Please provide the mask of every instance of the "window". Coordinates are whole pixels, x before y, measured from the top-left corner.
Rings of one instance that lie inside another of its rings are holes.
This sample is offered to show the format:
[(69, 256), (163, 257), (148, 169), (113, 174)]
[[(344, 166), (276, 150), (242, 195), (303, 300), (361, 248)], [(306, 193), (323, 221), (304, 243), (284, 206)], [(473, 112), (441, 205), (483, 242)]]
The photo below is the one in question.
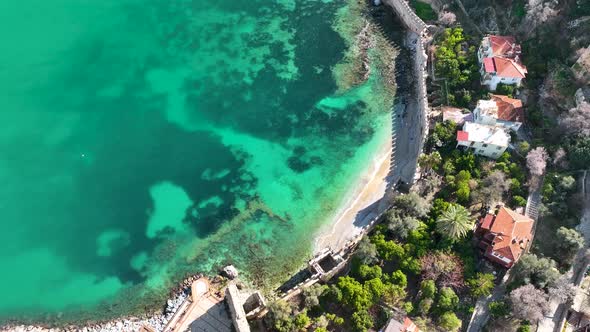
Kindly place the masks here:
[(476, 143), (474, 142), (472, 142), (471, 141), (470, 146), (472, 146)]
[(483, 153), (484, 151), (485, 150), (481, 149), (477, 152), (479, 153)]
[(483, 144), (484, 149), (486, 147), (488, 147), (488, 144)]
[(498, 150), (501, 150), (501, 147), (499, 146), (495, 148)]
[(497, 154), (497, 152), (493, 152), (492, 155), (492, 156), (496, 156)]

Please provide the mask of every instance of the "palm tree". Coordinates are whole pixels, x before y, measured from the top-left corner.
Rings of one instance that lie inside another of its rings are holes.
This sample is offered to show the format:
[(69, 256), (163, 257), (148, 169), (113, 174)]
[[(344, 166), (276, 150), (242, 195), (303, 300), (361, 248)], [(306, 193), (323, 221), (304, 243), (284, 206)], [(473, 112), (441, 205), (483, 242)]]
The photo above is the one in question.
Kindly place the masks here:
[(438, 217), (436, 227), (438, 232), (447, 238), (455, 240), (464, 237), (473, 227), (474, 223), (471, 219), (467, 210), (463, 206), (455, 204), (450, 204), (448, 208)]

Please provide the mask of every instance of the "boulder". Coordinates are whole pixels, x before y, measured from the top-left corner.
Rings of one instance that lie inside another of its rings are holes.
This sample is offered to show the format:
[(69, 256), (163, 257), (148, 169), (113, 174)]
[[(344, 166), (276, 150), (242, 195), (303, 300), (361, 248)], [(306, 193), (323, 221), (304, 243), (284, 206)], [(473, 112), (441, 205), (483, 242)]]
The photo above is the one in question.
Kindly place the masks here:
[(223, 274), (228, 278), (232, 280), (238, 277), (238, 271), (233, 265), (229, 265), (223, 268)]

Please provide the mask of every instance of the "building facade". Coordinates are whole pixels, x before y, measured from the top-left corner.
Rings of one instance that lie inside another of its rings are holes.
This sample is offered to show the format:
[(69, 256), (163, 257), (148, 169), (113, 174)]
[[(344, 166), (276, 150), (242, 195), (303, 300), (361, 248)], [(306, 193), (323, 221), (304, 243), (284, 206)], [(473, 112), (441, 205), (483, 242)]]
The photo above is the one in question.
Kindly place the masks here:
[(524, 120), (524, 112), (521, 101), (517, 99), (513, 99), (506, 96), (496, 95), (492, 95), (490, 100), (479, 100), (476, 107), (473, 112), (473, 121), (480, 124), (494, 126), (500, 126), (515, 132), (521, 127)]
[(531, 240), (534, 221), (530, 218), (503, 206), (499, 206), (494, 213), (489, 213), (478, 221), (476, 225), (475, 235), (478, 240), (478, 247), (482, 250), (485, 257), (492, 262), (500, 265), (506, 268), (510, 268), (515, 264), (525, 251)]
[(521, 46), (515, 42), (515, 38), (511, 36), (499, 36), (492, 35), (484, 37), (478, 51), (478, 60), (480, 65), (481, 83), (487, 86), (491, 91), (495, 91), (499, 83), (520, 86), (527, 73), (526, 67), (522, 64), (520, 59), (521, 53)]
[(486, 125), (473, 122), (465, 122), (462, 129), (457, 132), (457, 148), (467, 150), (472, 152), (475, 154), (484, 156), (489, 158), (496, 159), (508, 148), (510, 141), (510, 137), (506, 132), (503, 127), (499, 126)]

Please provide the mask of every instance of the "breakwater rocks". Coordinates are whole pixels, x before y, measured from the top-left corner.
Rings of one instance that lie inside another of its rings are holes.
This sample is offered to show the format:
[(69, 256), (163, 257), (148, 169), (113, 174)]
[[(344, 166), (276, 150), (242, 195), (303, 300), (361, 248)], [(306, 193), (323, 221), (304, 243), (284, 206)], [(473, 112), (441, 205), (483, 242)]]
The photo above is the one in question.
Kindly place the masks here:
[(55, 328), (50, 328), (32, 325), (11, 325), (4, 327), (0, 327), (0, 332), (96, 332), (137, 332), (144, 326), (150, 326), (157, 332), (163, 332), (166, 326), (170, 320), (190, 294), (190, 287), (193, 282), (201, 277), (201, 275), (194, 275), (185, 279), (172, 290), (170, 299), (168, 300), (162, 313), (157, 313), (149, 315), (143, 318), (132, 317), (124, 318), (96, 324), (89, 324), (85, 326), (70, 326)]
[(167, 301), (167, 305), (163, 314), (155, 314), (143, 319), (135, 318), (129, 318), (112, 321), (100, 324), (92, 324), (87, 326), (79, 327), (47, 328), (36, 326), (26, 326), (22, 325), (3, 328), (0, 331), (27, 332), (108, 332), (137, 332), (145, 325), (151, 326), (155, 331), (162, 332), (171, 318), (188, 296), (188, 293), (182, 293)]

